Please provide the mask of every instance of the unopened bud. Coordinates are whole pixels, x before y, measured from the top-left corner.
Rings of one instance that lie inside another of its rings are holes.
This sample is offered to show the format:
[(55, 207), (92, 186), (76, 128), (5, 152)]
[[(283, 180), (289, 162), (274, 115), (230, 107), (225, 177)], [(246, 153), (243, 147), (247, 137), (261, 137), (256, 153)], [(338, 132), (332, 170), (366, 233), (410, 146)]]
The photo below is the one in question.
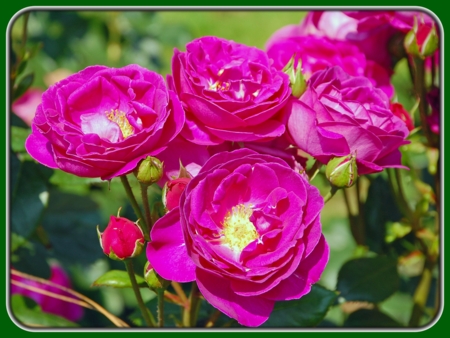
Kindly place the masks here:
[(349, 154), (349, 155), (341, 157), (334, 158), (328, 162), (325, 173), (327, 178), (334, 187), (342, 188), (351, 187), (356, 181), (358, 177), (356, 161), (356, 156), (353, 154)]
[(160, 180), (163, 174), (163, 163), (155, 157), (148, 156), (144, 159), (140, 161), (140, 162), (134, 171), (135, 176), (141, 184), (150, 185)]
[(426, 22), (422, 19), (419, 23), (416, 16), (414, 22), (413, 28), (406, 34), (404, 41), (404, 45), (406, 50), (408, 54), (421, 57), (422, 58), (428, 57), (434, 54), (437, 49), (439, 44), (439, 40), (435, 25), (434, 23)]
[(295, 53), (283, 69), (283, 72), (289, 76), (291, 89), (292, 89), (292, 95), (298, 98), (305, 92), (306, 88), (306, 81), (302, 72), (301, 71), (302, 62), (299, 58), (297, 66), (295, 69)]
[(170, 284), (171, 282), (163, 278), (155, 272), (149, 262), (147, 262), (144, 268), (144, 278), (150, 289), (156, 292), (160, 291), (164, 291)]
[(122, 260), (138, 256), (142, 252), (145, 241), (143, 232), (139, 226), (126, 218), (111, 216), (108, 225), (103, 233), (99, 232), (99, 228), (97, 225), (97, 232), (103, 252), (110, 258), (116, 260)]
[(175, 208), (178, 207), (179, 203), (180, 197), (185, 188), (191, 179), (189, 178), (179, 178), (169, 181), (167, 181), (163, 188), (162, 193), (162, 200), (165, 208), (168, 212)]

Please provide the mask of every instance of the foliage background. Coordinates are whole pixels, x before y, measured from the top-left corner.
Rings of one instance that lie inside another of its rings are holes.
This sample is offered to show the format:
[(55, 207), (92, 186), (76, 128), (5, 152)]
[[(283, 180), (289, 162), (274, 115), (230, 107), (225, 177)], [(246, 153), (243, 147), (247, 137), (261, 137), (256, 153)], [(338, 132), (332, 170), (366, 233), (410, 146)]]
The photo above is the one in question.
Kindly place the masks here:
[[(34, 73), (33, 87), (45, 88), (57, 78), (76, 72), (90, 65), (99, 64), (115, 67), (136, 63), (165, 75), (169, 73), (173, 47), (183, 50), (186, 43), (199, 36), (214, 35), (263, 49), (266, 41), (275, 30), (288, 24), (297, 24), (306, 13), (298, 11), (240, 11), (167, 11), (163, 12), (139, 11), (35, 11), (29, 16), (27, 46), (37, 52), (28, 62), (22, 76)], [(109, 269), (122, 269), (122, 264), (107, 259), (99, 248), (95, 227), (98, 223), (103, 230), (110, 216), (122, 206), (124, 211), (122, 215), (131, 219), (135, 218), (118, 179), (112, 180), (110, 184), (94, 179), (84, 179), (34, 164), (24, 150), (23, 143), (30, 130), (11, 115), (11, 145), (18, 158), (11, 156), (10, 167), (11, 202), (10, 227), (11, 265), (20, 270), (45, 278), (49, 276), (48, 259), (58, 259), (71, 275), (75, 289), (93, 299), (118, 316), (133, 317), (136, 305), (132, 291), (128, 289), (92, 288), (91, 283)], [(368, 255), (367, 251), (356, 246), (349, 228), (346, 208), (342, 196), (338, 194), (326, 207), (322, 214), (323, 231), (331, 249), (330, 260), (319, 284), (335, 291), (339, 269), (349, 259)], [(417, 278), (402, 279), (399, 290), (378, 305), (380, 310), (401, 325), (407, 325), (412, 307), (412, 291), (418, 282)], [(411, 88), (405, 63), (399, 63), (393, 80), (399, 99), (408, 110), (412, 107)], [(348, 313), (336, 303), (319, 326), (328, 327), (347, 325)], [(112, 325), (102, 315), (89, 311), (79, 324), (84, 327), (103, 327)], [(371, 251), (373, 256), (384, 242), (385, 227), (375, 224)], [(18, 18), (11, 29), (11, 40), (13, 49), (22, 40), (22, 18)], [(399, 212), (393, 201), (379, 223), (397, 220)], [(428, 165), (427, 159), (421, 153), (413, 162), (424, 168)], [(315, 182), (324, 194), (328, 188), (320, 175)], [(152, 200), (160, 200), (160, 189), (152, 187)], [(151, 291), (145, 289), (144, 298), (149, 301), (155, 297)], [(374, 199), (373, 208), (383, 209), (378, 199)], [(145, 260), (144, 254), (136, 271), (142, 271)], [(433, 304), (435, 283), (428, 303)], [(362, 179), (360, 183), (368, 188), (368, 181)], [(11, 51), (11, 63), (16, 59)], [(410, 196), (414, 200), (414, 191), (410, 190)], [(427, 323), (432, 318), (424, 318)]]

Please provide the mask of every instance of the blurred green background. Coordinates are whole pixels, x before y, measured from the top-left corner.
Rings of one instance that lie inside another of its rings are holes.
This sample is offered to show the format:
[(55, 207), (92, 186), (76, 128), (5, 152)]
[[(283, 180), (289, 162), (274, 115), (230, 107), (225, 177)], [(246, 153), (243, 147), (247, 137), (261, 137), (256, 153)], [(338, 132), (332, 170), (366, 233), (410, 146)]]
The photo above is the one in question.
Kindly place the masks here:
[[(140, 11), (33, 11), (29, 15), (27, 47), (37, 50), (35, 54), (28, 62), (22, 76), (34, 72), (34, 87), (45, 89), (51, 84), (90, 65), (100, 64), (115, 67), (136, 63), (165, 75), (170, 73), (171, 59), (174, 47), (183, 50), (186, 43), (201, 36), (213, 35), (263, 49), (266, 41), (278, 29), (289, 24), (298, 24), (306, 12), (286, 11), (166, 11), (162, 12)], [(94, 179), (82, 179), (57, 170), (53, 172), (40, 168), (45, 172), (42, 177), (44, 190), (50, 195), (50, 200), (41, 201), (42, 208), (38, 210), (39, 221), (27, 228), (27, 235), (23, 235), (23, 228), (12, 226), (12, 264), (19, 269), (47, 278), (46, 258), (55, 258), (63, 262), (65, 268), (70, 272), (75, 289), (104, 305), (106, 309), (117, 315), (130, 316), (137, 307), (131, 289), (91, 288), (92, 282), (110, 268), (123, 269), (122, 264), (109, 260), (104, 256), (98, 243), (95, 227), (99, 223), (101, 231), (105, 227), (111, 214), (115, 214), (120, 206), (125, 207), (122, 215), (134, 219), (134, 214), (129, 206), (119, 180), (115, 178), (110, 184)], [(342, 195), (338, 193), (326, 206), (322, 214), (323, 230), (331, 249), (330, 260), (321, 280), (320, 284), (331, 290), (335, 290), (338, 271), (347, 260), (361, 254), (350, 233), (346, 209)], [(407, 325), (413, 298), (408, 293), (398, 292), (380, 304), (381, 309), (403, 325)], [(13, 150), (21, 161), (29, 159), (22, 144), (30, 131), (17, 121), (12, 121), (11, 143)], [(393, 80), (398, 88), (399, 99), (409, 109), (413, 103), (405, 65), (401, 64)], [(347, 315), (340, 306), (334, 306), (328, 313), (322, 326), (342, 325)], [(81, 325), (94, 327), (111, 325), (104, 317), (87, 309)], [(13, 49), (20, 45), (23, 37), (23, 16), (14, 21), (11, 31), (11, 44)], [(328, 189), (321, 175), (314, 180), (324, 196)], [(160, 188), (153, 187), (152, 200), (160, 199)], [(143, 297), (148, 301), (155, 295), (147, 289)], [(142, 268), (146, 258), (142, 254), (138, 271)], [(15, 62), (15, 55), (11, 52), (11, 63)], [(21, 217), (13, 212), (10, 217)], [(369, 182), (362, 178), (361, 185)], [(69, 212), (76, 205), (76, 212)], [(138, 186), (133, 179), (131, 185)]]

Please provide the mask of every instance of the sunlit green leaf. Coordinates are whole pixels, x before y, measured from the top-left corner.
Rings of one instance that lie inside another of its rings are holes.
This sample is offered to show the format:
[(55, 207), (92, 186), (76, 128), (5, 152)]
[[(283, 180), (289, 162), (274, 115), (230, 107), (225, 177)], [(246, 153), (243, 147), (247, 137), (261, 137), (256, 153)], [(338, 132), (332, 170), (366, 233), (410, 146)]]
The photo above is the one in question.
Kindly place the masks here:
[[(110, 270), (96, 280), (91, 284), (94, 286), (105, 286), (117, 288), (131, 288), (132, 286), (127, 272), (119, 270)], [(141, 287), (148, 287), (143, 277), (136, 275), (137, 284)]]

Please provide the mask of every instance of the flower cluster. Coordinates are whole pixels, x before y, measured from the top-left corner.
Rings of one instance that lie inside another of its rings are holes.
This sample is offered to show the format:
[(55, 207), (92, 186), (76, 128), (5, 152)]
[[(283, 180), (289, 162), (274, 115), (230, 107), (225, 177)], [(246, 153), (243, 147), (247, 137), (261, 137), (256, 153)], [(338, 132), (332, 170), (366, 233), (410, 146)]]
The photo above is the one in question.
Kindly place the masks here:
[[(319, 281), (329, 259), (329, 247), (322, 232), (320, 216), (325, 201), (312, 182), (313, 174), (307, 167), (307, 158), (311, 159), (315, 169), (328, 164), (326, 175), (333, 188), (351, 187), (360, 176), (380, 172), (387, 168), (403, 168), (401, 146), (409, 143), (408, 136), (417, 123), (400, 103), (393, 100), (396, 96), (390, 78), (401, 53), (412, 53), (426, 64), (429, 56), (435, 54), (434, 42), (437, 37), (433, 21), (426, 14), (413, 12), (310, 12), (299, 25), (292, 25), (275, 32), (266, 45), (266, 51), (212, 36), (201, 37), (187, 44), (185, 51), (174, 50), (172, 72), (165, 83), (161, 75), (134, 64), (117, 69), (103, 66), (89, 67), (51, 86), (42, 96), (42, 102), (37, 108), (26, 147), (32, 157), (48, 167), (57, 168), (81, 177), (98, 177), (106, 181), (134, 172), (144, 189), (156, 181), (162, 188), (163, 216), (156, 220), (157, 212), (147, 210), (146, 223), (154, 226), (145, 232), (135, 223), (124, 218), (111, 216), (109, 226), (99, 236), (104, 253), (113, 259), (126, 260), (139, 254), (147, 239), (146, 254), (153, 272), (165, 280), (180, 282), (196, 282), (204, 299), (222, 312), (246, 326), (259, 326), (268, 319), (276, 302), (298, 299), (309, 293), (313, 284)], [(438, 134), (439, 90), (432, 88), (426, 96), (434, 112), (425, 117), (433, 126), (429, 130)], [(400, 52), (393, 47), (410, 32), (414, 46), (401, 44)], [(293, 94), (294, 85), (301, 89)]]

